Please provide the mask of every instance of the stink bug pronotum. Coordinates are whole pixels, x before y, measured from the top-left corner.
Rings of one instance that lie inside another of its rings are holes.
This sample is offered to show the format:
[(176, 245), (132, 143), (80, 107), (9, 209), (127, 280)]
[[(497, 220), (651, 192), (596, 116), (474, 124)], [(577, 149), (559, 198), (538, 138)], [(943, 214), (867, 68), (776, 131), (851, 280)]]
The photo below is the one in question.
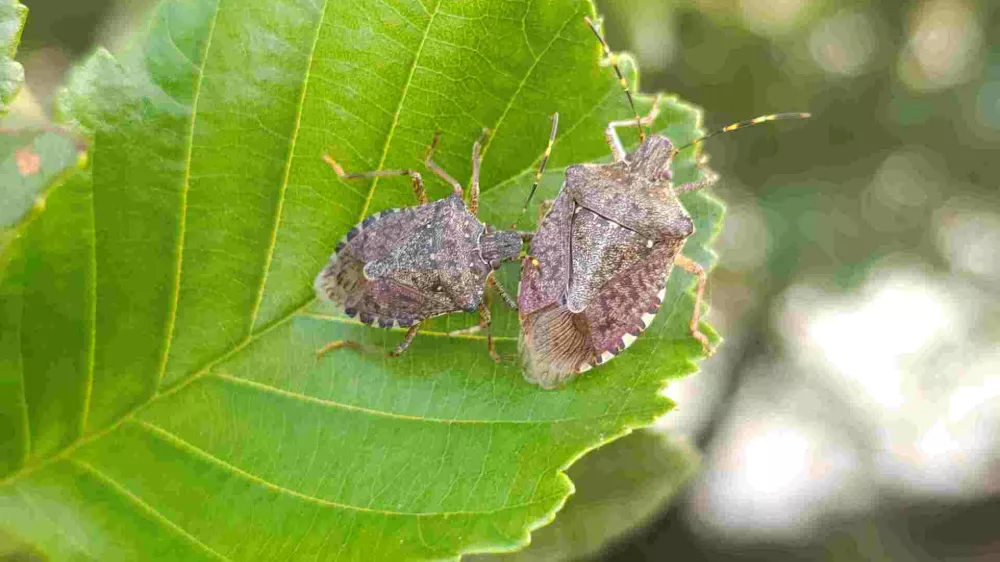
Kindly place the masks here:
[[(710, 186), (717, 178), (704, 168), (701, 181), (677, 186), (672, 185), (671, 160), (680, 151), (715, 134), (766, 121), (809, 117), (805, 114), (777, 114), (736, 123), (678, 149), (662, 135), (646, 136), (642, 128), (652, 124), (658, 114), (658, 98), (649, 114), (640, 118), (625, 80), (596, 24), (585, 18), (601, 44), (624, 89), (636, 119), (609, 123), (604, 133), (614, 160), (608, 164), (583, 164), (567, 167), (565, 182), (531, 241), (531, 257), (523, 260), (519, 299), (519, 314), (522, 327), (520, 345), (526, 379), (549, 389), (592, 367), (607, 362), (631, 344), (652, 321), (663, 300), (668, 275), (675, 265), (697, 277), (696, 302), (690, 324), (691, 334), (709, 351), (709, 340), (699, 329), (699, 317), (707, 276), (701, 266), (681, 253), (686, 239), (694, 233), (694, 224), (677, 195)], [(638, 126), (640, 146), (629, 154), (618, 137), (617, 127)]]
[[(318, 295), (339, 305), (351, 317), (357, 316), (363, 323), (388, 328), (397, 326), (409, 328), (403, 340), (389, 355), (397, 356), (403, 353), (415, 337), (422, 321), (432, 317), (457, 312), (480, 312), (480, 328), (485, 328), (489, 354), (498, 360), (489, 329), (490, 309), (484, 302), (485, 285), (492, 284), (511, 307), (517, 306), (492, 276), (504, 261), (517, 259), (528, 233), (495, 230), (478, 219), (481, 143), (488, 130), (473, 145), (468, 206), (463, 200), (463, 187), (432, 160), (440, 136), (436, 134), (425, 156), (424, 164), (453, 188), (453, 194), (434, 202), (427, 202), (421, 175), (415, 170), (383, 170), (348, 174), (329, 156), (323, 157), (341, 179), (351, 179), (409, 175), (419, 206), (390, 209), (365, 218), (341, 239), (329, 263), (316, 277), (314, 285)], [(318, 356), (343, 346), (360, 347), (355, 341), (337, 340), (317, 351)]]

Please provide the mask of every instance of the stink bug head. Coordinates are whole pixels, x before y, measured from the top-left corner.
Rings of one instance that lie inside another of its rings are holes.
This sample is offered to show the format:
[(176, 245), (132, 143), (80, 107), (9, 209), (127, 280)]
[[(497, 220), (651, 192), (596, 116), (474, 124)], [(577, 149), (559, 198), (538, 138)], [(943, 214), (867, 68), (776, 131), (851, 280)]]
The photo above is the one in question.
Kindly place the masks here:
[(662, 135), (651, 135), (634, 151), (627, 155), (625, 160), (630, 178), (635, 182), (644, 183), (669, 183), (672, 178), (671, 167), (672, 159), (676, 151), (671, 141)]
[(520, 255), (523, 242), (523, 237), (520, 233), (513, 231), (496, 231), (489, 227), (480, 240), (481, 255), (484, 261), (491, 265), (494, 269), (498, 268), (501, 262), (517, 259)]
[(672, 158), (676, 151), (670, 140), (660, 135), (651, 135), (634, 151), (618, 162), (598, 165), (590, 164), (568, 167), (565, 190), (576, 205), (615, 225), (642, 235), (643, 244), (650, 240), (660, 241), (683, 239), (694, 232), (693, 222), (674, 192), (671, 169)]

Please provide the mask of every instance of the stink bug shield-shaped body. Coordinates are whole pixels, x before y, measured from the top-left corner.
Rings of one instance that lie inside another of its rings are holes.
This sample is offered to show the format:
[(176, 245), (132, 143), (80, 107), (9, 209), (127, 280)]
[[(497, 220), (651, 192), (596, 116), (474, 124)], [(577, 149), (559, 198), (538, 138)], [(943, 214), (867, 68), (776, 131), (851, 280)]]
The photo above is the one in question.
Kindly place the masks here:
[[(698, 265), (679, 255), (687, 238), (694, 232), (694, 224), (676, 194), (702, 187), (715, 180), (709, 173), (701, 182), (675, 187), (671, 184), (670, 163), (676, 149), (666, 137), (652, 134), (632, 154), (623, 151), (615, 127), (653, 122), (657, 112), (656, 104), (651, 114), (639, 121), (617, 122), (608, 125), (607, 135), (615, 160), (612, 164), (578, 164), (567, 169), (565, 183), (532, 239), (532, 259), (523, 260), (518, 312), (522, 323), (521, 350), (527, 379), (544, 387), (553, 387), (586, 370), (607, 361), (629, 346), (651, 322), (663, 299), (667, 278), (675, 263), (699, 275), (699, 301), (706, 277)], [(697, 305), (691, 331), (707, 347), (707, 338), (697, 330)]]
[[(717, 179), (713, 173), (699, 166), (703, 180), (679, 186), (672, 185), (671, 162), (679, 151), (721, 132), (778, 119), (805, 118), (809, 114), (781, 114), (764, 116), (727, 126), (677, 150), (666, 136), (646, 136), (642, 128), (653, 123), (660, 107), (657, 98), (649, 115), (639, 118), (629, 87), (597, 25), (587, 18), (623, 88), (636, 119), (609, 123), (604, 134), (613, 156), (613, 163), (569, 166), (562, 189), (532, 238), (531, 257), (523, 261), (518, 310), (522, 326), (520, 346), (527, 379), (549, 389), (616, 356), (633, 342), (650, 325), (662, 303), (669, 274), (676, 264), (698, 278), (694, 309), (689, 326), (692, 335), (710, 352), (708, 339), (699, 329), (699, 317), (707, 276), (702, 267), (681, 253), (686, 240), (695, 232), (693, 222), (677, 195), (706, 187)], [(617, 134), (618, 127), (638, 127), (640, 146), (630, 154), (625, 150)]]
[[(392, 209), (367, 217), (341, 240), (329, 263), (317, 276), (314, 284), (318, 295), (339, 305), (351, 317), (357, 316), (363, 323), (388, 328), (398, 326), (410, 328), (403, 341), (391, 354), (398, 355), (404, 352), (416, 335), (421, 322), (432, 317), (455, 312), (480, 312), (480, 325), (486, 328), (489, 352), (496, 358), (488, 328), (490, 313), (484, 302), (485, 284), (494, 284), (492, 274), (503, 261), (516, 259), (520, 253), (524, 234), (510, 231), (497, 231), (477, 219), (481, 138), (474, 144), (469, 206), (462, 200), (462, 186), (434, 163), (431, 156), (438, 140), (435, 136), (424, 163), (452, 186), (454, 193), (441, 200), (427, 203), (421, 175), (414, 170), (390, 170), (348, 174), (332, 159), (326, 159), (341, 178), (350, 179), (380, 176), (409, 175), (420, 205), (401, 209)], [(335, 341), (320, 350), (320, 354), (345, 345), (358, 346), (355, 342)]]

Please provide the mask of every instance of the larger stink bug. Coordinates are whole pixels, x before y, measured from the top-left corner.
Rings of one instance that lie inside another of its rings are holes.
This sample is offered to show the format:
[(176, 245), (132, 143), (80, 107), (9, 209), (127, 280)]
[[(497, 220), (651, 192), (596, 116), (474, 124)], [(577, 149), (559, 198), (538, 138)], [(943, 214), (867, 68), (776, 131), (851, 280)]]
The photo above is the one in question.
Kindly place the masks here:
[[(702, 267), (681, 253), (685, 242), (694, 232), (694, 223), (677, 196), (710, 185), (717, 178), (705, 169), (701, 181), (677, 186), (672, 185), (671, 161), (679, 150), (663, 135), (644, 136), (643, 126), (652, 124), (658, 113), (658, 99), (648, 116), (640, 118), (622, 74), (596, 25), (587, 18), (618, 75), (636, 119), (609, 123), (604, 133), (614, 160), (608, 164), (585, 164), (570, 166), (560, 193), (538, 227), (531, 244), (531, 257), (523, 260), (519, 299), (519, 314), (522, 327), (520, 345), (526, 379), (549, 389), (612, 358), (629, 346), (652, 321), (662, 302), (669, 273), (675, 265), (697, 276), (696, 302), (690, 324), (691, 333), (708, 351), (709, 341), (699, 329), (699, 314), (707, 277)], [(641, 145), (631, 153), (625, 150), (615, 129), (625, 126), (638, 126)], [(806, 117), (806, 114), (778, 114), (730, 125), (719, 132), (776, 119)]]
[[(401, 355), (414, 339), (422, 321), (432, 317), (457, 312), (480, 312), (480, 327), (486, 327), (488, 350), (498, 360), (489, 332), (490, 312), (484, 301), (485, 285), (492, 284), (512, 307), (513, 301), (492, 278), (503, 261), (518, 259), (524, 239), (531, 235), (512, 231), (498, 231), (477, 219), (482, 137), (474, 143), (468, 205), (463, 201), (463, 187), (431, 159), (439, 138), (436, 134), (425, 158), (425, 164), (453, 187), (453, 194), (439, 201), (427, 202), (421, 175), (414, 170), (385, 170), (347, 174), (332, 158), (324, 157), (340, 178), (347, 179), (409, 175), (419, 206), (391, 209), (367, 217), (341, 239), (329, 263), (316, 277), (314, 285), (318, 295), (339, 305), (351, 317), (357, 316), (363, 323), (388, 328), (399, 326), (409, 328), (403, 340), (389, 355)], [(358, 346), (357, 342), (338, 340), (317, 351), (319, 355), (345, 345)]]

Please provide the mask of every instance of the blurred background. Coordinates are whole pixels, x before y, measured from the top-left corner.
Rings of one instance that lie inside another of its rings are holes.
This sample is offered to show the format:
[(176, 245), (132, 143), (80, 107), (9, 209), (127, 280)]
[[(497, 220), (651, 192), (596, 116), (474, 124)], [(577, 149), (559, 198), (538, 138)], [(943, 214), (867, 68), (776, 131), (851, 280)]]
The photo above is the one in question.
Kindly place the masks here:
[[(678, 494), (638, 528), (606, 546), (595, 558), (608, 561), (913, 560), (1000, 561), (1000, 36), (1000, 3), (995, 0), (840, 1), (814, 0), (598, 0), (612, 47), (633, 52), (642, 70), (642, 91), (670, 91), (703, 107), (707, 129), (766, 113), (810, 110), (815, 118), (805, 123), (769, 125), (711, 139), (705, 148), (722, 180), (713, 190), (729, 207), (717, 250), (721, 258), (710, 279), (711, 321), (727, 341), (698, 375), (671, 386), (668, 393), (680, 406), (660, 422), (661, 429), (702, 453), (702, 464)], [(14, 111), (44, 115), (68, 65), (98, 43), (114, 47), (148, 4), (149, 0), (27, 0), (32, 11), (18, 58), (25, 64), (28, 90)]]
[(679, 498), (644, 529), (607, 549), (605, 560), (1000, 560), (1000, 149), (1000, 3), (989, 0), (850, 1), (794, 0), (618, 0), (599, 2), (611, 43), (634, 53), (642, 70), (642, 90), (667, 90), (703, 106), (708, 129), (764, 113), (811, 110), (815, 118), (803, 125), (777, 124), (714, 138), (704, 148), (723, 179), (714, 191), (729, 207), (718, 250), (721, 259), (710, 280), (712, 310), (708, 318), (728, 340), (698, 374), (667, 390), (680, 406), (660, 424), (696, 444), (703, 454), (702, 467)]

